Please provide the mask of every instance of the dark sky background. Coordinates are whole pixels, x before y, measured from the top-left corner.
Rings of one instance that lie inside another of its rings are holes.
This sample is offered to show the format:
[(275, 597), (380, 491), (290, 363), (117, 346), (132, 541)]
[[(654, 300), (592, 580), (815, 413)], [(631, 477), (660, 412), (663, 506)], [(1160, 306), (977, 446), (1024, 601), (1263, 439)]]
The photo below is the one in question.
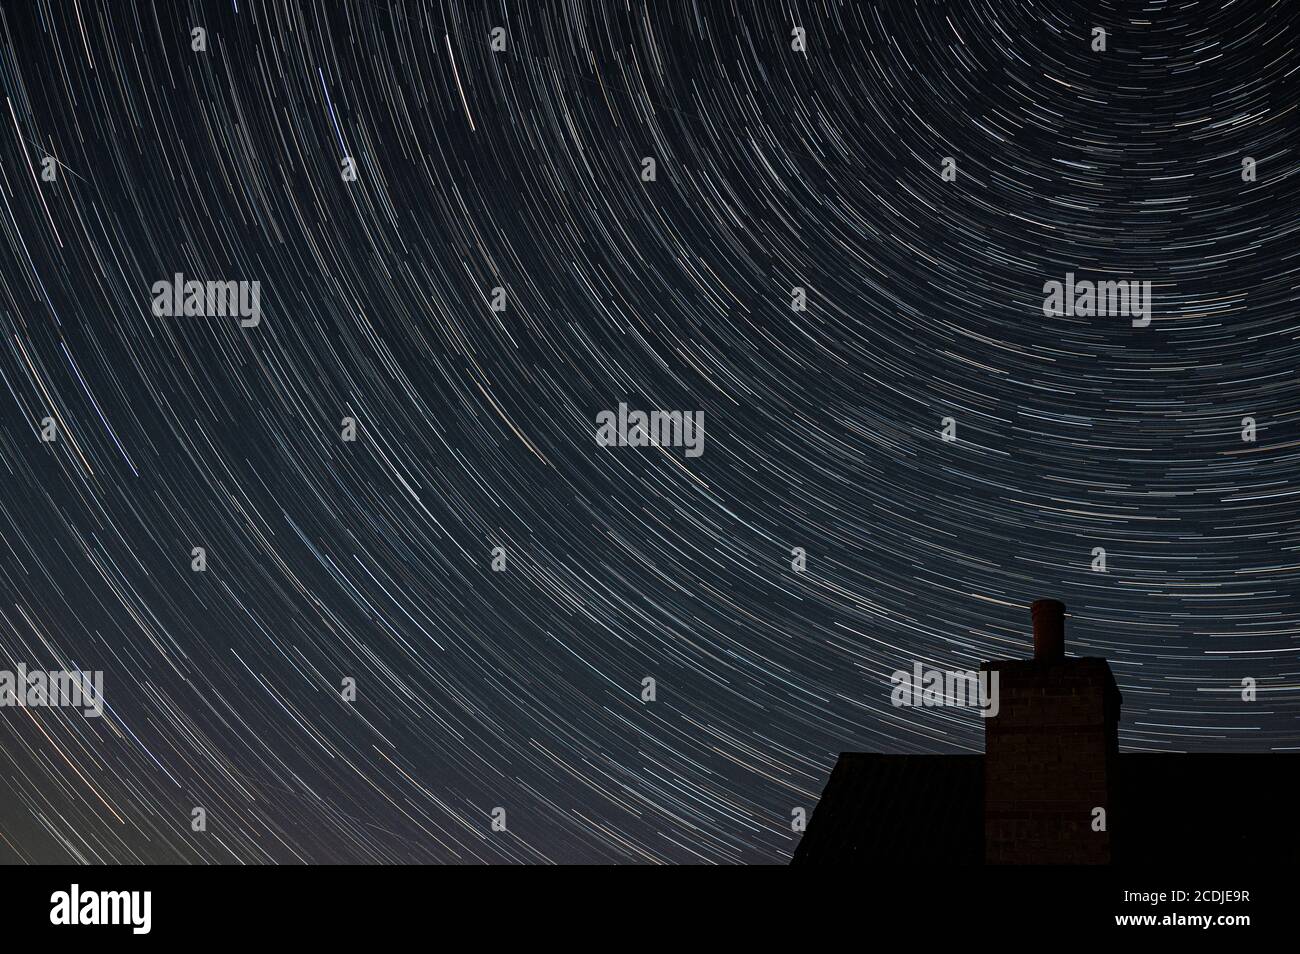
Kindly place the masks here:
[[(1028, 602), (1050, 595), (1069, 605), (1068, 650), (1109, 658), (1125, 700), (1121, 747), (1142, 751), (1300, 751), (1300, 348), (1297, 166), (1300, 12), (1291, 0), (1268, 2), (455, 3), (59, 3), (5, 3), (0, 14), (0, 245), (0, 667), (103, 669), (108, 710), (100, 720), (66, 709), (0, 709), (0, 860), (51, 862), (785, 862), (794, 848), (791, 809), (813, 809), (838, 751), (980, 752), (983, 722), (969, 709), (892, 709), (888, 674), (916, 663), (953, 670), (1030, 653)], [(1121, 317), (1043, 317), (1043, 285), (1066, 274), (1152, 282), (1153, 322), (1141, 329)], [(152, 315), (150, 286), (174, 275), (261, 282), (262, 323)], [(704, 411), (705, 453), (597, 446), (595, 414), (619, 406)], [(62, 422), (59, 442), (39, 440), (46, 415)], [(808, 311), (790, 311), (793, 285), (808, 288)], [(488, 308), (495, 285), (509, 290), (504, 314)], [(207, 572), (190, 571), (192, 547), (207, 548)], [(40, 181), (44, 156), (59, 160), (58, 181)], [(790, 50), (793, 26), (807, 28), (807, 53)], [(358, 181), (341, 181), (342, 156), (356, 157)], [(490, 51), (492, 27), (506, 27), (508, 50)], [(339, 440), (346, 415), (359, 421), (356, 443)], [(192, 27), (207, 28), (208, 51), (191, 50)], [(941, 180), (942, 157), (957, 158), (958, 181)], [(1258, 680), (1257, 701), (1241, 701), (1242, 677)], [(505, 547), (508, 570), (491, 572), (492, 547)], [(206, 808), (208, 831), (190, 831), (194, 806)], [(957, 420), (957, 442), (939, 439), (942, 418)], [(791, 571), (794, 546), (807, 548), (807, 572)], [(1089, 569), (1096, 546), (1107, 550), (1108, 573)], [(1096, 25), (1109, 31), (1106, 53), (1090, 49)], [(639, 179), (644, 156), (657, 159), (657, 181)]]

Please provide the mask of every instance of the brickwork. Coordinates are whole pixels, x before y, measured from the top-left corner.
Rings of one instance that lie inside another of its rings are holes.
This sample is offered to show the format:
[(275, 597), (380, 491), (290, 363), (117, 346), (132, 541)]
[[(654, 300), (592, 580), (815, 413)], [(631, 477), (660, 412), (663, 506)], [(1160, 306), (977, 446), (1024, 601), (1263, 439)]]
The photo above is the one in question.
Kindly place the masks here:
[[(999, 713), (985, 722), (985, 861), (990, 864), (1105, 864), (1111, 861), (1111, 837), (1115, 823), (1110, 811), (1118, 754), (1117, 729), (1121, 699), (1109, 667), (1103, 658), (1058, 658), (986, 663), (983, 668), (998, 673)], [(1106, 831), (1094, 831), (1094, 811), (1098, 807), (1106, 809)]]

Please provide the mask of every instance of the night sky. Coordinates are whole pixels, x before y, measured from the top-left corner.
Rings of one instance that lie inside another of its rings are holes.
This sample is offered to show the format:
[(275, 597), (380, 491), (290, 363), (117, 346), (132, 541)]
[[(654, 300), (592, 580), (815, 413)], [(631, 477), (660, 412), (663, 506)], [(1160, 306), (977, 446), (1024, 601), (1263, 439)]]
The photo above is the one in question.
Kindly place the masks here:
[[(881, 2), (177, 3), (6, 1), (0, 14), (0, 468), (0, 667), (102, 669), (107, 711), (0, 708), (0, 862), (786, 862), (797, 842), (791, 811), (813, 809), (838, 751), (981, 752), (984, 723), (970, 709), (893, 709), (889, 673), (1030, 655), (1028, 602), (1052, 596), (1068, 604), (1067, 651), (1108, 657), (1123, 695), (1122, 751), (1300, 752), (1300, 182), (1300, 12), (1293, 2)], [(1151, 281), (1153, 319), (1043, 315), (1043, 283), (1066, 276)], [(153, 314), (151, 285), (174, 276), (261, 282), (261, 321)], [(599, 446), (595, 415), (619, 407), (703, 411), (705, 448)]]

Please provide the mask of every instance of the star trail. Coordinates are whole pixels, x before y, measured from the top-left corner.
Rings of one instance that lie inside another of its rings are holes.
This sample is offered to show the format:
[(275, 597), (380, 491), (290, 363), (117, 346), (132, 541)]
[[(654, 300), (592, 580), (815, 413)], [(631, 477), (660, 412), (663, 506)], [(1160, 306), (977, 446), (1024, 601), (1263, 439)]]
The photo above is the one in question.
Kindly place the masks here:
[[(1068, 652), (1107, 657), (1125, 699), (1119, 744), (1127, 752), (1300, 752), (1300, 193), (1297, 178), (1300, 19), (1292, 2), (865, 1), (861, 2), (186, 2), (37, 0), (0, 6), (0, 422), (0, 668), (103, 673), (103, 715), (56, 706), (0, 708), (0, 861), (80, 863), (785, 863), (799, 840), (791, 813), (813, 808), (839, 751), (979, 753), (985, 727), (973, 710), (892, 707), (889, 673), (1029, 656), (1028, 603), (1049, 596), (1069, 606)], [(1150, 322), (1065, 308), (1045, 315), (1045, 282), (1149, 281)], [(597, 434), (623, 408), (698, 432), (699, 449)], [(187, 312), (184, 281), (204, 283)]]

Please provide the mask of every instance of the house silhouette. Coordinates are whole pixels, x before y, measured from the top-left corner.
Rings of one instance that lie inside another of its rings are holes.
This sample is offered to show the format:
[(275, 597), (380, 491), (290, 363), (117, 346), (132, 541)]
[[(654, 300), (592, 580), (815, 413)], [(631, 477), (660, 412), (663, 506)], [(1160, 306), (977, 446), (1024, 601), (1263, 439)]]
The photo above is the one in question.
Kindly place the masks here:
[(1300, 754), (1121, 754), (1117, 748), (1121, 698), (1107, 661), (1098, 657), (1067, 658), (1064, 651), (1064, 604), (1050, 599), (1033, 603), (1034, 659), (985, 662), (980, 672), (998, 676), (997, 714), (985, 719), (985, 755), (895, 755), (842, 753), (792, 859), (792, 864), (1005, 865), (1044, 864), (1185, 864), (1208, 865), (1287, 864), (1300, 855), (1300, 812), (1295, 811)]

